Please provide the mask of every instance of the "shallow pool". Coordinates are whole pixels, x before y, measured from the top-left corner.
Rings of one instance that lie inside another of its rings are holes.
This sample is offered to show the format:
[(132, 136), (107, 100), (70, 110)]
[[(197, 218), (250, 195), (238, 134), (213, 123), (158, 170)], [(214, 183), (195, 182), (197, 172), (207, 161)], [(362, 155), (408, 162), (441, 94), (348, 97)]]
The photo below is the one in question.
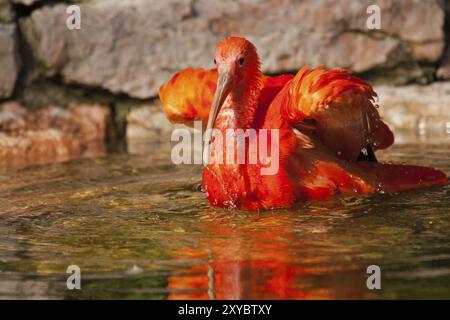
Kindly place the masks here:
[[(144, 155), (112, 154), (100, 159), (87, 159), (0, 173), (0, 299), (29, 298), (73, 299), (110, 298), (145, 299), (214, 298), (245, 299), (384, 298), (450, 298), (450, 187), (438, 188), (394, 194), (379, 194), (363, 198), (337, 198), (322, 202), (305, 204), (293, 209), (257, 213), (211, 209), (199, 189), (201, 178), (200, 167), (171, 165), (169, 150), (156, 146)], [(393, 161), (436, 166), (450, 174), (450, 145), (411, 144), (394, 147), (379, 157)], [(68, 290), (66, 286), (68, 265), (78, 265), (81, 270), (81, 290)], [(366, 285), (368, 265), (378, 265), (381, 269), (381, 290), (369, 290)]]

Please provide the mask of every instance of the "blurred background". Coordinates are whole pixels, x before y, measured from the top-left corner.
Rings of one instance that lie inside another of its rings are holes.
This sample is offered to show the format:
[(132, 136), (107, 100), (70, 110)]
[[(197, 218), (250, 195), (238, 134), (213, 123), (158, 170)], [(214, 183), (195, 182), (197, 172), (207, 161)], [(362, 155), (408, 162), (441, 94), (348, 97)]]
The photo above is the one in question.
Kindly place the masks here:
[[(159, 86), (180, 70), (189, 66), (213, 68), (213, 48), (221, 38), (232, 35), (245, 36), (257, 45), (262, 62), (263, 71), (268, 74), (294, 73), (304, 65), (352, 69), (376, 87), (382, 107), (380, 111), (396, 132), (398, 142), (425, 140), (436, 143), (447, 141), (450, 128), (450, 84), (444, 81), (450, 78), (450, 56), (447, 52), (450, 25), (449, 0), (375, 0), (371, 1), (331, 0), (247, 0), (225, 1), (195, 0), (96, 0), (76, 1), (40, 0), (0, 0), (0, 167), (22, 167), (29, 164), (62, 161), (79, 157), (101, 155), (124, 144), (130, 153), (140, 153), (145, 149), (145, 141), (165, 139), (172, 129), (161, 112), (157, 96)], [(69, 30), (66, 23), (71, 14), (66, 12), (70, 4), (78, 5), (81, 13), (80, 29)], [(374, 22), (373, 12), (367, 9), (374, 4), (380, 9), (380, 28), (368, 29)]]

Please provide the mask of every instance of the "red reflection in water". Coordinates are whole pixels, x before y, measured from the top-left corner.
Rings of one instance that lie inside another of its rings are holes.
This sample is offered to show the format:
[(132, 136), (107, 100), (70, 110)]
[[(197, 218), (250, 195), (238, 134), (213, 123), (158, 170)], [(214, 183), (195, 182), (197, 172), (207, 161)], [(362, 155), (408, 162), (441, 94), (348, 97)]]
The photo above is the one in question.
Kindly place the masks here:
[[(170, 276), (168, 280), (168, 288), (171, 293), (167, 299), (303, 299), (328, 298), (327, 292), (320, 290), (309, 292), (299, 288), (299, 279), (306, 273), (313, 273), (317, 271), (310, 267), (301, 267), (292, 262), (300, 260), (294, 257), (289, 250), (289, 245), (294, 239), (293, 233), (286, 229), (286, 224), (279, 223), (280, 216), (253, 216), (259, 228), (251, 228), (252, 222), (247, 219), (246, 223), (235, 225), (228, 220), (222, 221), (208, 220), (208, 213), (205, 218), (198, 221), (205, 229), (204, 238), (199, 239), (199, 248), (188, 247), (179, 249), (175, 254), (179, 258), (191, 261), (198, 259), (208, 262), (196, 264), (175, 275)], [(306, 263), (312, 258), (305, 257), (302, 261)]]

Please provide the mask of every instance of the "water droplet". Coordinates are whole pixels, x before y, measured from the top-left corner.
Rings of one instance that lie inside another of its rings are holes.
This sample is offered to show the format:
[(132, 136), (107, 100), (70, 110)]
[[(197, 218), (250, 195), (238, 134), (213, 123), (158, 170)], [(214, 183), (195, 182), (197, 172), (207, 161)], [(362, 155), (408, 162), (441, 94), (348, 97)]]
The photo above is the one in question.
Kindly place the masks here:
[(419, 135), (423, 135), (422, 136), (426, 134), (426, 121), (423, 116), (418, 120), (417, 125), (417, 127)]
[(178, 226), (179, 227), (174, 228), (173, 231), (179, 233), (184, 233), (185, 231), (183, 228)]
[(143, 273), (143, 269), (136, 265), (133, 265), (132, 267), (125, 271), (125, 274), (128, 275), (135, 275)]
[(384, 194), (385, 192), (383, 189), (383, 185), (380, 181), (378, 184), (378, 190), (377, 190), (380, 194)]
[(368, 150), (366, 148), (362, 148), (361, 151), (361, 152), (364, 156), (368, 156)]

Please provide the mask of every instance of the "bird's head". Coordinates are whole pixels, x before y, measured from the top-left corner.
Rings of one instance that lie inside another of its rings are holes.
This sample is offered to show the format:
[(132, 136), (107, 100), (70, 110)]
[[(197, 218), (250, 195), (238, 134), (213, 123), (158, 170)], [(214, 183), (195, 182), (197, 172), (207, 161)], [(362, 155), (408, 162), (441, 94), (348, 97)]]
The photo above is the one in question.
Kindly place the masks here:
[(249, 41), (244, 38), (234, 37), (230, 37), (222, 40), (217, 44), (214, 57), (214, 62), (218, 70), (219, 78), (226, 79), (230, 86), (236, 85), (242, 81), (248, 81), (255, 72), (259, 71), (259, 60), (255, 46)]
[(220, 41), (217, 46), (215, 51), (214, 60), (218, 73), (217, 87), (209, 115), (207, 130), (213, 128), (216, 117), (226, 98), (235, 88), (239, 88), (241, 94), (248, 94), (244, 89), (259, 81), (260, 71), (260, 67), (259, 58), (255, 46), (249, 41), (244, 38), (236, 37), (229, 37)]

